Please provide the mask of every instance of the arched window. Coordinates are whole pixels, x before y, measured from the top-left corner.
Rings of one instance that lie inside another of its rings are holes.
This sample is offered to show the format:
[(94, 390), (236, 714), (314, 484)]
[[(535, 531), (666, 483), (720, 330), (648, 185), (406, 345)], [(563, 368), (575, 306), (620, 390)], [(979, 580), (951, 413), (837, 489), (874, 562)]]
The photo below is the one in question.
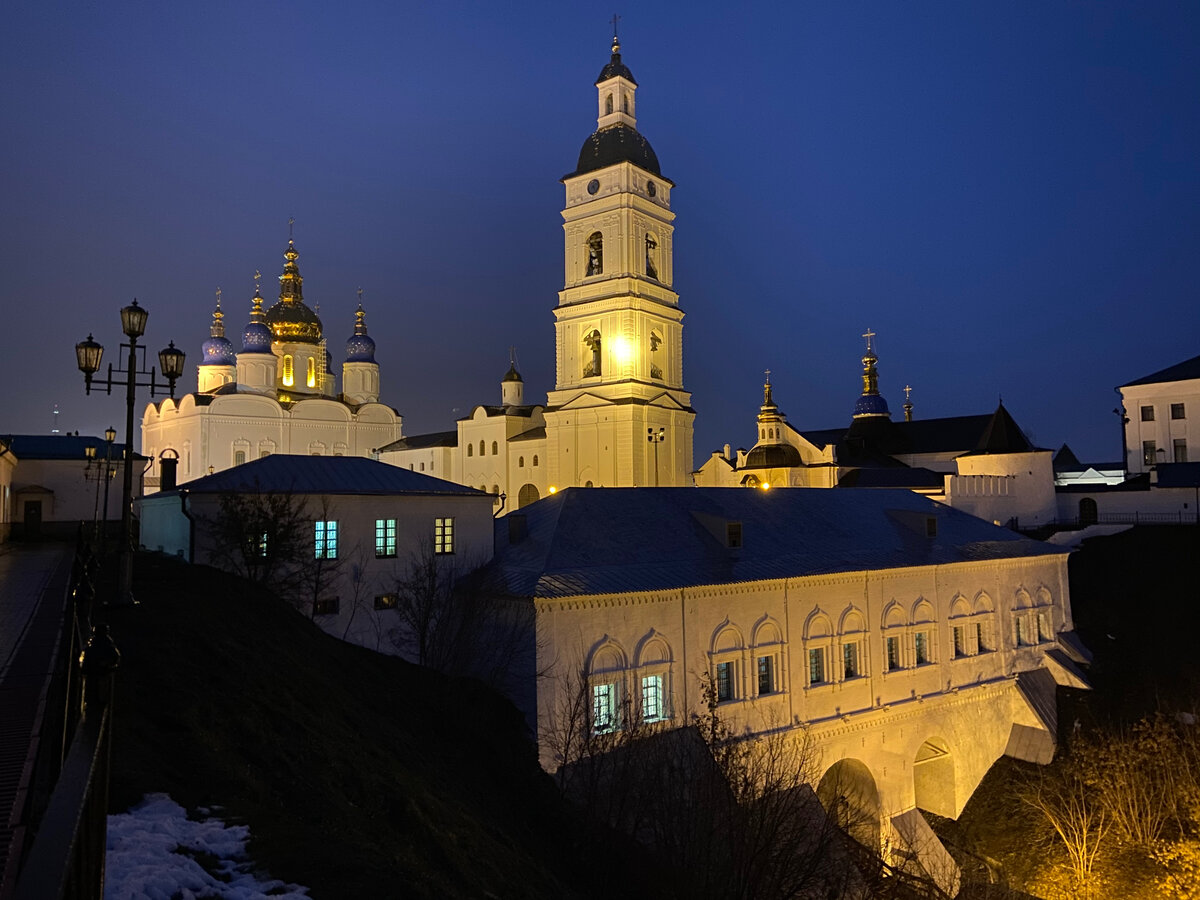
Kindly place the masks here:
[(493, 441), (491, 451), (493, 455), (498, 455), (498, 442)]
[(289, 353), (282, 356), (282, 382), (284, 386), (293, 386), (294, 382), (293, 357)]
[(421, 461), (420, 466), (420, 471), (425, 471), (425, 463)]
[(538, 500), (539, 498), (539, 492), (535, 485), (528, 483), (519, 488), (517, 507), (521, 508)]
[(520, 467), (524, 467), (525, 465), (525, 459), (523, 455), (519, 457), (518, 466)]
[(234, 465), (243, 465), (246, 461), (246, 450), (237, 450), (234, 454)]
[(624, 113), (628, 114), (630, 110), (629, 109), (629, 100), (628, 96), (624, 96), (622, 103)]
[(474, 445), (468, 442), (467, 447), (467, 455), (469, 458), (473, 456)]
[(1098, 523), (1098, 505), (1094, 498), (1086, 497), (1079, 500), (1079, 525), (1086, 526)]
[(479, 445), (479, 453), (481, 457), (485, 455), (485, 444), (484, 440), (480, 440)]
[(593, 330), (584, 339), (584, 343), (589, 353), (585, 355), (586, 361), (583, 372), (583, 377), (596, 377), (602, 374), (601, 352), (602, 346), (601, 336), (599, 330)]
[(650, 370), (651, 378), (658, 380), (662, 380), (662, 369), (660, 364), (659, 349), (662, 342), (661, 336), (656, 332), (651, 332), (650, 339), (650, 345), (651, 357)]
[(606, 96), (605, 103), (605, 113), (609, 114), (613, 113), (614, 109), (613, 97), (611, 93)]
[(307, 359), (306, 368), (306, 382), (308, 387), (316, 387), (316, 359), (311, 357)]
[(538, 455), (534, 454), (532, 462), (533, 467), (538, 467), (539, 463)]
[(498, 496), (500, 492), (500, 488), (497, 484), (493, 484), (491, 488), (491, 493)]
[(600, 275), (603, 271), (603, 236), (598, 230), (589, 236), (586, 243), (586, 276)]
[(646, 275), (651, 278), (658, 280), (657, 261), (657, 252), (658, 242), (652, 234), (646, 232), (645, 239), (645, 261)]

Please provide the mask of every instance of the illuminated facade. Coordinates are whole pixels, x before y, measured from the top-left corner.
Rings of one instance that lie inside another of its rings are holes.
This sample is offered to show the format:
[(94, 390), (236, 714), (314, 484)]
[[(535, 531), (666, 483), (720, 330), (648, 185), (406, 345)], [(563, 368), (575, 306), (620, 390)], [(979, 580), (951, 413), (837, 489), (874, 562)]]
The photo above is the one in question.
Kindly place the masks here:
[(682, 312), (674, 289), (672, 182), (663, 176), (654, 150), (636, 128), (636, 80), (623, 63), (615, 37), (611, 57), (597, 79), (597, 129), (584, 143), (575, 169), (564, 177), (564, 283), (555, 312), (556, 383), (544, 406), (524, 406), (522, 385), (514, 366), (504, 378), (500, 406), (479, 406), (457, 424), (456, 431), (410, 437), (382, 449), (381, 460), (506, 495), (505, 510), (517, 509), (553, 490), (569, 487), (681, 486), (691, 484), (694, 411), (683, 378)]
[(266, 311), (257, 285), (239, 352), (226, 336), (219, 292), (209, 339), (203, 344), (197, 392), (147, 405), (142, 420), (142, 452), (155, 461), (146, 483), (151, 491), (159, 485), (159, 454), (169, 450), (178, 454), (177, 478), (182, 483), (275, 453), (325, 456), (367, 456), (401, 436), (401, 418), (393, 409), (379, 402), (380, 376), (361, 303), (346, 348), (340, 392), (318, 314), (304, 303), (295, 243), (289, 239), (277, 302)]

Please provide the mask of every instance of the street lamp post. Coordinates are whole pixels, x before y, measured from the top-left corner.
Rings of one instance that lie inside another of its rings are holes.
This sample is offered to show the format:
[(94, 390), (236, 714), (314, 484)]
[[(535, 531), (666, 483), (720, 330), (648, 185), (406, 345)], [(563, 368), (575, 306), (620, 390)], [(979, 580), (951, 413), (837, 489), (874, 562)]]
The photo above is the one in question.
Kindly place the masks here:
[(111, 425), (104, 432), (106, 443), (104, 491), (104, 515), (101, 521), (101, 549), (106, 545), (107, 537), (107, 525), (109, 502), (109, 488), (112, 477), (111, 462), (111, 453), (116, 434), (115, 429)]
[[(137, 339), (144, 334), (148, 313), (135, 300), (120, 311), (123, 332), (130, 340), (119, 347), (128, 350), (126, 369), (115, 376), (111, 362), (105, 379), (94, 378), (102, 360), (103, 348), (90, 334), (86, 340), (76, 344), (77, 363), (85, 378), (85, 390), (89, 395), (93, 384), (106, 387), (106, 393), (111, 394), (113, 387), (126, 387), (126, 422), (122, 502), (122, 520), (119, 579), (115, 605), (132, 605), (132, 522), (133, 426), (136, 386), (149, 387), (152, 397), (158, 389), (167, 388), (173, 397), (176, 379), (183, 374), (185, 354), (170, 344), (158, 354), (162, 375), (168, 381), (165, 385), (160, 382), (155, 367), (145, 370), (145, 347), (139, 347)], [(138, 362), (138, 350), (142, 352), (141, 368)]]
[(652, 428), (648, 428), (648, 441), (653, 445), (654, 451), (654, 467), (655, 475), (654, 486), (659, 486), (659, 463), (658, 459), (659, 453), (658, 447), (665, 439), (665, 428), (661, 427), (656, 430)]

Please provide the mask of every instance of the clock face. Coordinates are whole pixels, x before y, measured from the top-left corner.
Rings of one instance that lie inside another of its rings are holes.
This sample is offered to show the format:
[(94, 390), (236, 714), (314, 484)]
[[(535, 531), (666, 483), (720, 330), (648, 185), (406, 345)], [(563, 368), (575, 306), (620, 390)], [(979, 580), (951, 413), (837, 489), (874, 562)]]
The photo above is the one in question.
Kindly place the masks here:
[(655, 197), (657, 192), (657, 188), (656, 184), (652, 181), (647, 181), (647, 192), (650, 197)]
[(587, 189), (588, 193), (592, 195), (596, 194), (598, 190), (600, 185), (598, 179), (593, 179), (588, 182)]

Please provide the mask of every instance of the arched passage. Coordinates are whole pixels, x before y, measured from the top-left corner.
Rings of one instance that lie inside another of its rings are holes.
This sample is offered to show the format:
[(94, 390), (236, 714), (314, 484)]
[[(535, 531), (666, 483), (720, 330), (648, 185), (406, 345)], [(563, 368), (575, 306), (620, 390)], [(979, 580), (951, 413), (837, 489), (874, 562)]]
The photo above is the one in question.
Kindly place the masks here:
[(874, 778), (866, 765), (856, 759), (842, 759), (828, 769), (818, 785), (817, 794), (828, 815), (843, 829), (860, 843), (874, 851), (880, 847), (880, 797)]
[(927, 740), (920, 746), (914, 759), (913, 771), (915, 803), (919, 808), (947, 818), (956, 818), (959, 812), (956, 800), (955, 773), (954, 761), (948, 745), (943, 739), (934, 737)]
[(518, 508), (522, 508), (538, 500), (539, 498), (539, 492), (536, 486), (531, 483), (527, 483), (520, 488), (518, 495)]

